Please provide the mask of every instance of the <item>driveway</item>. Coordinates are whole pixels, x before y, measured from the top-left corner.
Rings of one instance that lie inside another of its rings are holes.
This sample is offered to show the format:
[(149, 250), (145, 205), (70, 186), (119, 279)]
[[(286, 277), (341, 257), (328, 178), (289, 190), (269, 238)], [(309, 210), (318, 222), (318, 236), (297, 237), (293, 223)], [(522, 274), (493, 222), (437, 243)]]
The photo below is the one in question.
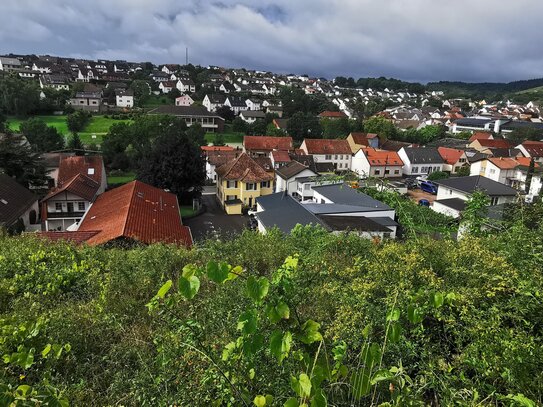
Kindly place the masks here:
[(205, 188), (202, 197), (202, 204), (206, 206), (206, 212), (194, 218), (183, 220), (183, 224), (190, 227), (194, 241), (199, 242), (211, 237), (219, 237), (226, 238), (241, 233), (249, 221), (249, 217), (245, 215), (227, 215), (222, 208), (214, 192), (215, 188)]
[(436, 199), (436, 195), (431, 194), (426, 192), (419, 189), (414, 189), (416, 190), (408, 190), (407, 194), (416, 204), (421, 199), (426, 199), (431, 203), (433, 203)]

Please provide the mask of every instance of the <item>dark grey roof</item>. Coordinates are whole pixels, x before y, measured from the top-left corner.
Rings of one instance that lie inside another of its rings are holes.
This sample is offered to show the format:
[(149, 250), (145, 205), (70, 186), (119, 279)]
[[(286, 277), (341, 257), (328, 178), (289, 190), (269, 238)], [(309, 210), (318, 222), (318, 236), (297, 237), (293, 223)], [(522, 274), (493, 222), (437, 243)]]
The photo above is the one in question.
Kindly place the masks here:
[(519, 149), (515, 148), (494, 148), (496, 149), (492, 149), (492, 156), (497, 157), (512, 157), (523, 156), (522, 152)]
[(476, 127), (483, 127), (488, 123), (489, 123), (493, 121), (490, 119), (469, 118), (468, 118), (463, 118), (456, 120), (454, 123), (461, 126)]
[(481, 190), (490, 196), (517, 196), (518, 191), (513, 188), (485, 177), (474, 175), (475, 176), (455, 177), (438, 181), (434, 181), (438, 186), (442, 186), (466, 193), (470, 194), (477, 190)]
[(149, 111), (148, 114), (166, 114), (183, 117), (188, 117), (192, 116), (201, 117), (214, 117), (223, 120), (220, 116), (215, 113), (209, 111), (203, 106), (183, 106), (167, 105), (163, 105)]
[(321, 172), (325, 173), (330, 172), (334, 172), (335, 170), (334, 164), (331, 162), (316, 162), (315, 165), (316, 172)]
[(289, 233), (297, 224), (306, 225), (312, 224), (324, 226), (322, 222), (313, 214), (306, 209), (296, 200), (287, 194), (281, 192), (256, 198), (257, 203), (265, 210), (255, 215), (266, 228), (278, 227), (283, 233)]
[(17, 221), (18, 218), (25, 213), (34, 202), (36, 202), (37, 198), (33, 193), (24, 187), (17, 183), (14, 179), (9, 176), (4, 174), (0, 174), (0, 226), (10, 226)]
[(502, 125), (501, 128), (503, 130), (513, 130), (523, 128), (529, 128), (543, 131), (543, 123), (532, 122), (524, 121), (514, 120), (510, 122)]
[(229, 102), (232, 107), (247, 107), (245, 100), (243, 98), (235, 96), (228, 96), (227, 98)]
[(391, 232), (391, 229), (374, 221), (373, 218), (350, 216), (341, 216), (321, 215), (317, 215), (330, 229), (338, 231), (355, 230), (369, 232)]
[(441, 139), (435, 140), (426, 144), (427, 147), (446, 147), (450, 148), (463, 149), (465, 148), (467, 144), (467, 140), (464, 140), (450, 137), (446, 137)]
[(276, 170), (276, 174), (285, 180), (289, 179), (295, 176), (305, 170), (309, 170), (310, 169), (306, 166), (302, 164), (297, 161), (292, 161), (286, 165), (281, 167)]
[(458, 211), (462, 211), (464, 210), (466, 205), (466, 201), (459, 198), (452, 198), (448, 199), (436, 200), (435, 203), (438, 203), (456, 210)]
[(384, 226), (399, 226), (399, 225), (396, 221), (389, 217), (372, 217), (371, 219), (377, 223)]
[(260, 111), (252, 111), (248, 110), (250, 111), (245, 111), (241, 113), (244, 117), (251, 118), (265, 118), (266, 116), (266, 114), (264, 112)]
[(381, 149), (389, 151), (399, 151), (401, 148), (410, 146), (412, 144), (411, 143), (393, 140), (387, 140), (381, 145)]
[(443, 159), (439, 153), (437, 148), (431, 147), (423, 147), (419, 148), (413, 147), (405, 147), (404, 150), (411, 164), (419, 164), (440, 163), (444, 163)]
[(374, 199), (368, 195), (357, 191), (346, 184), (334, 184), (332, 185), (314, 186), (312, 189), (331, 201), (335, 204), (344, 205), (348, 205), (366, 208), (369, 210), (390, 210), (391, 208), (387, 205), (379, 201)]

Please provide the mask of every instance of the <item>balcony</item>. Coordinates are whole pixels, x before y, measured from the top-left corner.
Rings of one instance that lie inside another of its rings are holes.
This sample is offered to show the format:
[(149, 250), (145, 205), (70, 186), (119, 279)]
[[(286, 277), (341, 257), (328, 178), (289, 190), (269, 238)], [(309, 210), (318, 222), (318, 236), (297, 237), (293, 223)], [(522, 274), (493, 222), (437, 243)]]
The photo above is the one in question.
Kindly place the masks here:
[(47, 212), (47, 218), (50, 219), (60, 219), (64, 218), (68, 219), (68, 218), (72, 219), (73, 218), (82, 218), (85, 213), (85, 211), (75, 211), (73, 212)]

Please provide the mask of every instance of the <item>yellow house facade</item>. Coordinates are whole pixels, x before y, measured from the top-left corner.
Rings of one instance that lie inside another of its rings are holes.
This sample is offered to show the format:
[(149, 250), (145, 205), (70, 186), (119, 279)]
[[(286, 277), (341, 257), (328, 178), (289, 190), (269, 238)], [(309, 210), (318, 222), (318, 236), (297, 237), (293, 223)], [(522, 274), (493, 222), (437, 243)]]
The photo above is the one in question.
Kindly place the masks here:
[(254, 160), (245, 153), (243, 153), (237, 158), (227, 163), (216, 169), (217, 177), (217, 196), (222, 206), (227, 214), (242, 214), (243, 208), (252, 208), (256, 206), (256, 198), (266, 195), (272, 194), (274, 189), (274, 175), (265, 170)]

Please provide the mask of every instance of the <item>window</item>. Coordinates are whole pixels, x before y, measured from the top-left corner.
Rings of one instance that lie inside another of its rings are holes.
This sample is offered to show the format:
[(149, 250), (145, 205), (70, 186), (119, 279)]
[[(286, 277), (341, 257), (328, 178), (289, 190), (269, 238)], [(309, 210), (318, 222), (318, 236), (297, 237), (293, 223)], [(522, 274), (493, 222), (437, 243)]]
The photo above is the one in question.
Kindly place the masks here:
[(399, 174), (400, 172), (397, 168), (395, 171), (394, 169), (394, 174)]
[(338, 168), (342, 168), (343, 164), (341, 163), (339, 163), (338, 166)]
[(62, 203), (58, 202), (56, 203), (55, 204), (55, 208), (56, 212), (62, 212)]
[(227, 188), (236, 188), (238, 187), (237, 182), (238, 181), (227, 181)]
[(237, 195), (226, 195), (226, 201), (236, 200), (237, 199)]
[(338, 159), (338, 155), (335, 155), (334, 159), (337, 160)]
[(78, 202), (78, 210), (81, 211), (85, 211), (85, 202)]
[(422, 167), (421, 168), (421, 172), (424, 173), (428, 172), (429, 171), (429, 167), (424, 166)]
[(246, 190), (252, 190), (256, 191), (257, 189), (257, 184), (255, 183), (246, 183)]
[(311, 186), (309, 185), (311, 184), (304, 184), (304, 190), (307, 190), (305, 191), (309, 190)]
[(390, 170), (389, 169), (385, 169), (384, 173), (388, 175), (389, 173), (390, 175)]
[(380, 174), (380, 170), (379, 169), (375, 169), (374, 171), (374, 175), (379, 175)]
[(72, 202), (68, 202), (67, 205), (67, 211), (70, 212), (74, 212), (74, 203)]
[(497, 197), (491, 197), (490, 200), (490, 204), (491, 206), (499, 204), (498, 203), (499, 198)]
[(270, 181), (264, 181), (266, 182), (261, 182), (261, 188), (270, 188)]
[(495, 172), (495, 169), (490, 169), (489, 172), (491, 174), (495, 174), (496, 170)]
[(325, 159), (327, 160), (331, 160), (332, 158), (332, 156), (330, 155), (325, 155)]
[(93, 168), (88, 168), (88, 175), (94, 175), (95, 173), (95, 169)]
[(412, 167), (412, 173), (417, 173), (418, 171), (418, 167)]

